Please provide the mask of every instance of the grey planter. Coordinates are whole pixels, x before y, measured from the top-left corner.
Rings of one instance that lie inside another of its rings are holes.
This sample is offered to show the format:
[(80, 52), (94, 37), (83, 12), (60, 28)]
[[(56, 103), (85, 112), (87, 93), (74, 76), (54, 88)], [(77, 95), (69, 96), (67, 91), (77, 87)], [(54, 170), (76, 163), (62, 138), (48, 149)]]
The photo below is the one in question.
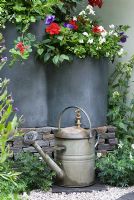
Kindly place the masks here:
[[(23, 63), (17, 63), (11, 68), (8, 67), (8, 63), (3, 69), (0, 76), (10, 78), (10, 82), (9, 89), (15, 101), (14, 105), (18, 107), (20, 111), (18, 113), (19, 115), (23, 115), (25, 120), (23, 124), (21, 125), (24, 127), (37, 127), (46, 126), (47, 124), (47, 101), (46, 92), (47, 94), (46, 85), (46, 77), (45, 66), (38, 62), (37, 63), (36, 57), (34, 51), (31, 56), (28, 60)], [(6, 29), (4, 31), (4, 35), (6, 43), (7, 51), (6, 55), (7, 53), (8, 59), (10, 56), (8, 50), (12, 48), (14, 39), (16, 39), (18, 34), (17, 33), (16, 29), (12, 24), (8, 24)], [(33, 33), (37, 35), (40, 40), (44, 32), (43, 22), (40, 22), (40, 23), (32, 25), (31, 30), (33, 30)]]
[[(48, 101), (48, 125), (52, 126), (56, 126), (57, 118), (58, 114), (66, 107), (72, 105), (76, 105), (85, 109), (90, 116), (93, 127), (101, 126), (106, 124), (107, 102), (108, 77), (108, 62), (105, 60), (97, 60), (90, 58), (85, 59), (76, 59), (70, 64), (65, 64), (59, 68), (57, 68), (51, 65), (47, 66), (47, 81), (48, 97), (47, 95)], [(62, 123), (63, 127), (66, 126), (70, 126), (74, 124), (75, 118), (74, 113), (69, 111), (64, 117)], [(83, 126), (86, 127), (87, 122), (83, 119)]]
[[(36, 60), (34, 51), (31, 56), (28, 60), (23, 63), (17, 63), (11, 68), (8, 67), (8, 63), (4, 68), (1, 73), (1, 77), (8, 77), (11, 81), (9, 88), (15, 101), (15, 105), (20, 109), (19, 115), (23, 115), (25, 120), (22, 126), (27, 127), (57, 126), (58, 116), (61, 111), (66, 107), (73, 105), (79, 106), (86, 110), (90, 116), (93, 127), (101, 126), (106, 124), (107, 103), (108, 69), (108, 64), (106, 60), (97, 60), (89, 58), (85, 59), (76, 59), (71, 63), (65, 63), (62, 67), (58, 68), (52, 65), (46, 66)], [(16, 29), (12, 24), (8, 24), (8, 25), (4, 32), (7, 50), (7, 56), (10, 56), (8, 52), (13, 46), (13, 40), (17, 37), (17, 33)], [(44, 34), (44, 30), (45, 28), (43, 22), (33, 25), (31, 30), (36, 34), (39, 40), (41, 39)], [(67, 126), (74, 125), (75, 116), (73, 112), (68, 111), (65, 115), (63, 119), (62, 125)], [(83, 119), (83, 126), (86, 127), (87, 122)]]

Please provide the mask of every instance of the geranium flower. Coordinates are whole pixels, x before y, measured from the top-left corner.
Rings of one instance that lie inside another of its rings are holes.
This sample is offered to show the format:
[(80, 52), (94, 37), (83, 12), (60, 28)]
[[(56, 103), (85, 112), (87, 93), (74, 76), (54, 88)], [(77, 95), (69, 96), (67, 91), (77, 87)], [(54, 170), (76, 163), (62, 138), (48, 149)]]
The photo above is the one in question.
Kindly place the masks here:
[(48, 25), (49, 25), (55, 20), (55, 16), (53, 15), (48, 15), (45, 20), (45, 24)]
[(100, 8), (101, 8), (103, 4), (103, 0), (88, 0), (89, 4), (94, 7), (97, 6)]
[(61, 29), (59, 25), (58, 24), (53, 22), (54, 23), (52, 23), (46, 28), (46, 32), (50, 34), (51, 35), (58, 35), (59, 34)]
[(97, 26), (99, 25), (95, 26), (92, 28), (92, 32), (95, 33), (100, 33), (105, 32), (105, 29), (101, 26)]
[(22, 43), (24, 42), (19, 42), (16, 46), (17, 49), (19, 49), (21, 54), (24, 54), (25, 48), (24, 44)]
[(74, 30), (78, 30), (78, 26), (76, 22), (77, 21), (71, 20), (70, 19), (69, 24), (73, 25), (74, 29)]

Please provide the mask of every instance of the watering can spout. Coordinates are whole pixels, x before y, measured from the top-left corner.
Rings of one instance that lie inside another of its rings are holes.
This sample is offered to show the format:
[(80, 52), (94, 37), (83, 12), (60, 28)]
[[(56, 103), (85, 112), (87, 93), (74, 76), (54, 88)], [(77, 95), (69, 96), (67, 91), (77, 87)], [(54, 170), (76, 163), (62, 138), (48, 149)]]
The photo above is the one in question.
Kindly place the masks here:
[(24, 137), (24, 142), (33, 146), (34, 146), (34, 147), (41, 156), (43, 159), (48, 165), (51, 169), (55, 171), (57, 176), (59, 179), (63, 179), (64, 177), (64, 173), (62, 169), (55, 163), (53, 159), (51, 159), (49, 155), (45, 152), (43, 152), (43, 151), (39, 145), (38, 145), (36, 141), (37, 139), (38, 133), (34, 131), (31, 131), (27, 133)]

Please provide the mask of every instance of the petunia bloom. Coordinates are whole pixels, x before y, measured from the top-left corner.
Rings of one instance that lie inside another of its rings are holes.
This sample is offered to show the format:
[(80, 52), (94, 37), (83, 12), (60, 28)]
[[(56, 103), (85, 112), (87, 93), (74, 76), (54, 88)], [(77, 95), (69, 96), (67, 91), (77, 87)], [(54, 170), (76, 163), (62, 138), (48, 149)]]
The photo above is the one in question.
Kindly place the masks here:
[(68, 23), (64, 23), (64, 27), (71, 29), (74, 29), (74, 26), (73, 25)]
[(123, 34), (125, 33), (123, 32), (120, 33), (121, 39), (120, 37), (120, 42), (125, 43), (127, 40), (128, 36)]
[(50, 34), (51, 35), (58, 35), (59, 34), (61, 29), (59, 25), (56, 23), (52, 22), (46, 29), (46, 32)]
[(49, 25), (55, 20), (55, 16), (53, 15), (48, 15), (45, 20), (45, 24), (48, 25)]
[(94, 7), (97, 6), (100, 8), (101, 8), (103, 4), (103, 0), (88, 0), (89, 4)]

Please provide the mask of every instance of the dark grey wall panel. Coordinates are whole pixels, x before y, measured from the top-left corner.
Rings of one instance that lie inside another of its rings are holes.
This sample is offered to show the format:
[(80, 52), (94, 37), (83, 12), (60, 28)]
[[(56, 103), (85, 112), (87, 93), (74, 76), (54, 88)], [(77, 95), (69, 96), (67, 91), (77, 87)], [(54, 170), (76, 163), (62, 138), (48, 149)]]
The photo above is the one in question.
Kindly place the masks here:
[[(14, 105), (18, 107), (20, 111), (19, 112), (18, 114), (24, 116), (25, 121), (22, 126), (25, 127), (39, 127), (47, 125), (47, 106), (46, 89), (47, 91), (46, 82), (46, 77), (45, 66), (38, 62), (37, 63), (36, 57), (34, 52), (33, 52), (29, 59), (23, 63), (17, 63), (11, 68), (8, 67), (8, 62), (7, 64), (3, 69), (1, 72), (1, 76), (9, 78), (11, 82), (10, 81), (9, 89), (15, 101)], [(6, 55), (9, 57), (9, 55), (8, 50), (13, 47), (13, 40), (17, 37), (17, 33), (15, 27), (12, 26), (14, 25), (9, 24), (8, 25), (4, 32), (5, 39), (6, 43), (7, 51)], [(32, 26), (32, 30), (37, 36), (39, 40), (44, 32), (42, 21), (40, 24), (35, 24), (37, 25)]]
[[(51, 65), (47, 66), (47, 73), (48, 95), (48, 125), (53, 126), (57, 126), (57, 117), (60, 111), (66, 107), (72, 105), (76, 105), (81, 107), (87, 111), (91, 118), (92, 126), (95, 127), (107, 124), (106, 123), (107, 104), (108, 74), (108, 64), (106, 60), (97, 60), (88, 58), (86, 59), (75, 59), (74, 63), (69, 64), (65, 64), (59, 68), (57, 68)], [(70, 114), (70, 110), (64, 115), (62, 126), (71, 126), (74, 122), (74, 114)], [(84, 127), (87, 123), (84, 119)]]

